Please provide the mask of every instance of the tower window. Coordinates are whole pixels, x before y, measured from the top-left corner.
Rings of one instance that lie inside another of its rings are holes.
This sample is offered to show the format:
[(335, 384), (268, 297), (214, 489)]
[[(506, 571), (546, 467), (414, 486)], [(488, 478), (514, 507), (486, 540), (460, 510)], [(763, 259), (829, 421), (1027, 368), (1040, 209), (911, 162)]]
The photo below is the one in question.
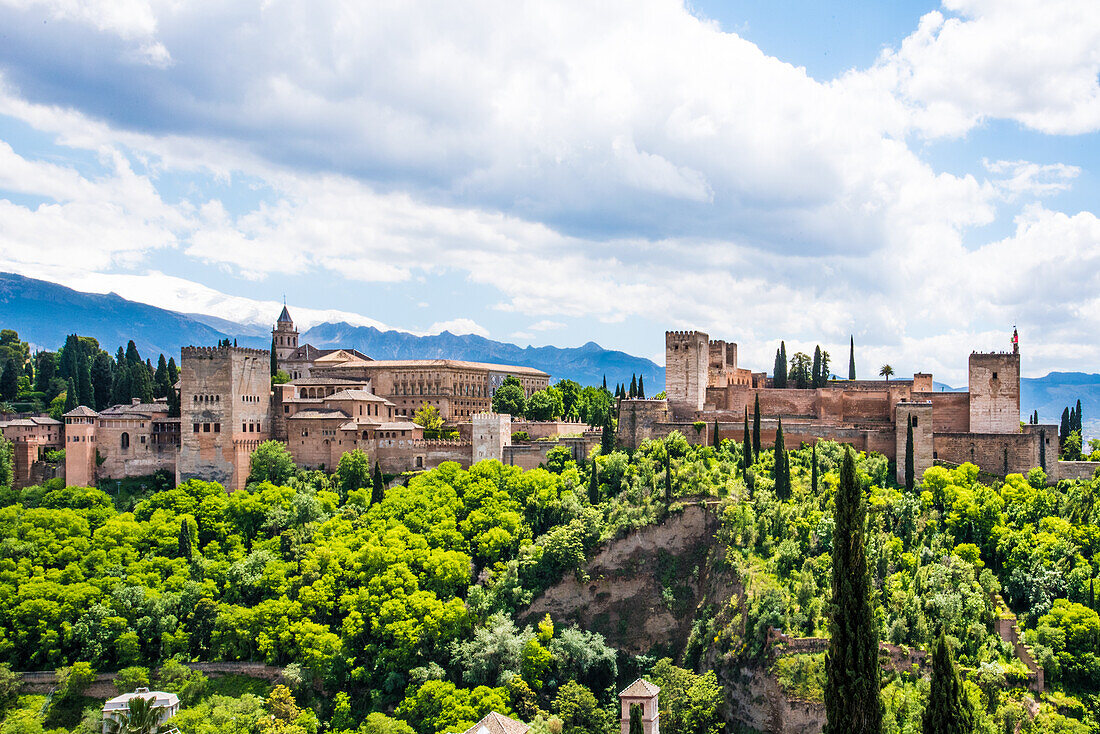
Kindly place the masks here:
[(912, 423), (913, 427), (917, 427), (918, 423), (918, 419), (917, 416), (913, 416), (912, 419)]
[(994, 371), (992, 374), (992, 379), (997, 380), (998, 378), (998, 372)]

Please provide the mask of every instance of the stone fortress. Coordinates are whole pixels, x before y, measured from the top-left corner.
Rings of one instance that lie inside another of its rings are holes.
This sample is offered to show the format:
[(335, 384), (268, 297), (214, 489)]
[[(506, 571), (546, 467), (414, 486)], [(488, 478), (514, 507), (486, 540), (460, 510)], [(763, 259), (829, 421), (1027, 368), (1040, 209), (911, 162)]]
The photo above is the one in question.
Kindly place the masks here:
[[(583, 435), (587, 426), (558, 423), (540, 427), (490, 413), (492, 393), (509, 374), (520, 380), (527, 396), (550, 385), (548, 373), (526, 367), (443, 359), (375, 360), (353, 349), (321, 349), (299, 342), (299, 335), (285, 306), (271, 332), (277, 368), (294, 377), (289, 383), (271, 386), (271, 351), (232, 346), (182, 348), (180, 363), (180, 417), (169, 417), (167, 401), (113, 406), (99, 412), (83, 405), (63, 415), (63, 423), (41, 415), (0, 423), (0, 427), (15, 449), (16, 487), (28, 486), (62, 474), (61, 469), (42, 460), (48, 449), (65, 449), (64, 475), (69, 485), (94, 485), (98, 479), (148, 476), (159, 470), (174, 473), (177, 482), (193, 479), (216, 481), (231, 490), (243, 488), (249, 472), (251, 454), (260, 443), (273, 439), (284, 442), (298, 466), (334, 470), (344, 452), (361, 449), (388, 474), (431, 468), (450, 460), (466, 466), (489, 457), (529, 468), (538, 464), (552, 446), (564, 445), (579, 459), (598, 441), (598, 434)], [(459, 430), (459, 439), (425, 439), (423, 428), (412, 421), (413, 415), (424, 403), (436, 407), (447, 425)], [(582, 437), (512, 447), (511, 434), (522, 429), (537, 437), (577, 431)]]
[(897, 462), (898, 482), (903, 481), (908, 420), (913, 421), (915, 470), (918, 477), (937, 460), (946, 464), (975, 463), (984, 471), (1000, 476), (1042, 467), (1053, 480), (1086, 472), (1090, 478), (1094, 467), (1083, 462), (1058, 462), (1058, 425), (1020, 425), (1020, 354), (1014, 333), (1011, 351), (970, 354), (967, 392), (935, 391), (931, 373), (916, 373), (912, 379), (830, 381), (828, 386), (814, 389), (776, 388), (765, 372), (753, 372), (738, 365), (736, 344), (713, 339), (699, 331), (666, 331), (666, 400), (622, 400), (619, 407), (619, 444), (630, 449), (678, 429), (693, 442), (713, 441), (716, 423), (720, 438), (742, 440), (746, 412), (751, 423), (757, 396), (761, 409), (761, 445), (772, 445), (781, 419), (787, 447), (824, 439), (847, 443), (860, 450), (878, 452)]

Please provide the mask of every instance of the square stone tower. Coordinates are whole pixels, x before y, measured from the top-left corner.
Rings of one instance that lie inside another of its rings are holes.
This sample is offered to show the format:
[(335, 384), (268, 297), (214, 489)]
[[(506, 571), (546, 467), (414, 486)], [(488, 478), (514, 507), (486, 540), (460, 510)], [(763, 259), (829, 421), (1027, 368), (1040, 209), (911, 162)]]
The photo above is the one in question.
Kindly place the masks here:
[(665, 388), (670, 408), (679, 417), (690, 417), (703, 408), (708, 380), (708, 366), (710, 358), (710, 347), (709, 336), (705, 333), (697, 331), (666, 331), (666, 381)]
[(272, 331), (272, 338), (278, 366), (282, 369), (285, 362), (298, 348), (299, 333), (294, 324), (285, 305), (284, 306)]
[(503, 460), (503, 447), (511, 445), (511, 416), (507, 414), (500, 414), (484, 412), (472, 415), (472, 463), (487, 459)]
[(970, 433), (1000, 434), (1020, 432), (1020, 353), (971, 353), (969, 360), (969, 397)]
[(902, 401), (897, 404), (895, 414), (897, 483), (904, 485), (907, 441), (907, 431), (908, 421), (911, 415), (913, 422), (914, 456), (915, 479), (919, 482), (925, 471), (934, 464), (932, 418), (932, 403), (928, 401)]
[(629, 734), (630, 710), (633, 705), (641, 706), (641, 717), (643, 734), (659, 734), (659, 718), (658, 699), (659, 687), (649, 682), (638, 678), (619, 694), (621, 705), (621, 734)]
[(265, 350), (224, 346), (220, 347), (184, 347), (181, 351), (181, 441), (176, 480), (180, 482), (193, 478), (219, 482), (230, 491), (243, 488), (248, 475), (251, 452), (262, 442), (269, 439), (271, 434), (270, 405), (270, 352)]
[(67, 486), (86, 487), (96, 487), (96, 431), (98, 414), (86, 406), (79, 406), (62, 416), (65, 423), (65, 473)]

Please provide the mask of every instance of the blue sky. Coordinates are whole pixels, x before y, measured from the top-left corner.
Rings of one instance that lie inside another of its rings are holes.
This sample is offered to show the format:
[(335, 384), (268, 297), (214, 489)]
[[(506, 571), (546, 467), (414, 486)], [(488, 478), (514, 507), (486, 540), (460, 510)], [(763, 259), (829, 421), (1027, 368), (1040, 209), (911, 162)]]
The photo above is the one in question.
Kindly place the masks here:
[(1100, 368), (1100, 222), (1097, 218), (1100, 114), (1100, 16), (1078, 0), (950, 0), (945, 3), (647, 1), (473, 4), (296, 2), (176, 4), (154, 0), (0, 0), (0, 268), (172, 308), (262, 324), (272, 321), (284, 296), (304, 324), (336, 319), (425, 333), (449, 329), (519, 343), (575, 345), (590, 341), (661, 360), (665, 329), (697, 328), (739, 344), (742, 364), (766, 370), (780, 338), (791, 352), (818, 344), (840, 356), (854, 333), (863, 365), (891, 363), (898, 374), (929, 370), (945, 382), (961, 383), (968, 351), (1006, 348), (1013, 323), (1020, 327), (1025, 374)]

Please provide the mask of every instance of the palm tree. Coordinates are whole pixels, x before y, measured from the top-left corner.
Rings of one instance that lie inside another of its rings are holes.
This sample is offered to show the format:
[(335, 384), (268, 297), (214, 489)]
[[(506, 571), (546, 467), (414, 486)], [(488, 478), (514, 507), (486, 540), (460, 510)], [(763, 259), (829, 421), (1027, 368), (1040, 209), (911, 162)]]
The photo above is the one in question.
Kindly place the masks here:
[(159, 720), (161, 712), (154, 707), (155, 698), (151, 696), (146, 697), (138, 695), (130, 699), (126, 710), (116, 714), (117, 718), (107, 719), (105, 730), (106, 734), (162, 734), (169, 731), (171, 727), (167, 725), (162, 725)]
[(893, 367), (888, 364), (886, 364), (881, 367), (879, 372), (880, 376), (884, 376), (887, 382), (894, 373)]

